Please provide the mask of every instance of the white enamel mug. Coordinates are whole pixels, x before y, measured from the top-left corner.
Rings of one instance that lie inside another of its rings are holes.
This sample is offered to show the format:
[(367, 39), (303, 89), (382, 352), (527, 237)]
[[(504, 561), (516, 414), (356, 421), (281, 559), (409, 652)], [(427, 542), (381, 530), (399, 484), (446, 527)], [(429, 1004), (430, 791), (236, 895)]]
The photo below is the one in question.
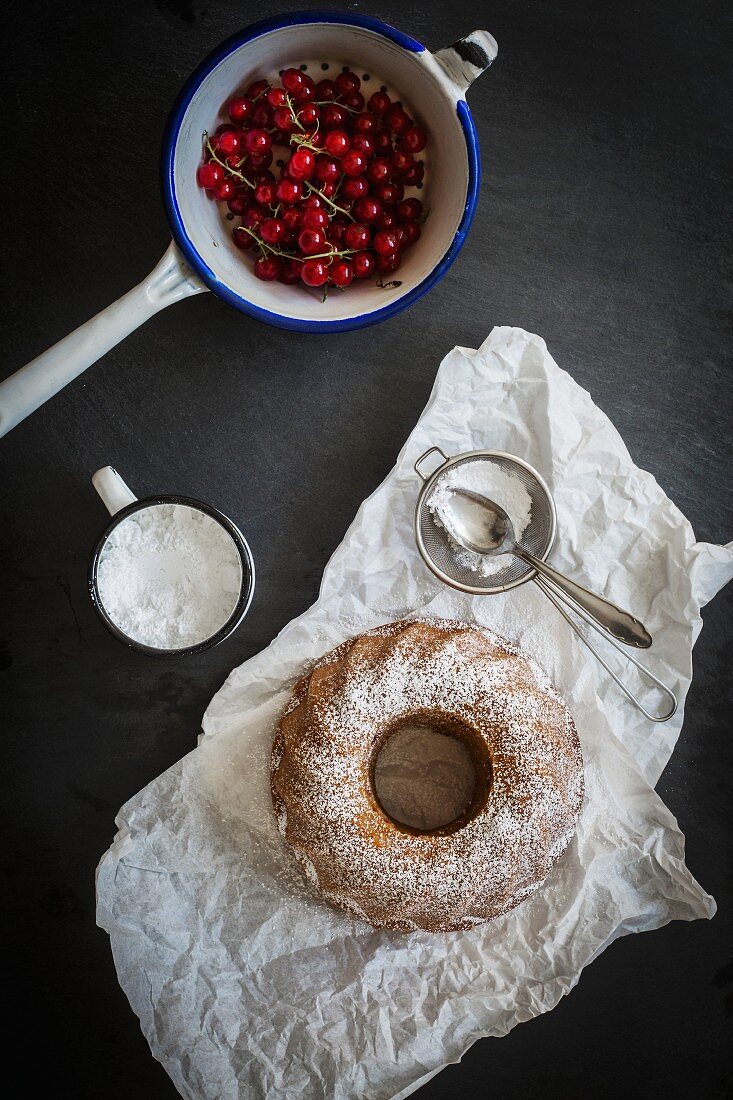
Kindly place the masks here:
[[(129, 648), (146, 655), (174, 659), (197, 654), (213, 647), (230, 637), (242, 622), (251, 604), (255, 586), (255, 564), (250, 548), (243, 534), (230, 518), (212, 505), (191, 497), (171, 494), (151, 496), (138, 499), (113, 467), (107, 466), (98, 470), (92, 477), (92, 483), (110, 515), (110, 521), (96, 540), (88, 567), (88, 590), (93, 605), (104, 625), (111, 634)], [(125, 633), (106, 608), (99, 586), (100, 563), (119, 525), (133, 516), (137, 518), (148, 509), (160, 509), (162, 506), (175, 507), (199, 513), (217, 523), (229, 537), (240, 563), (240, 578), (238, 596), (229, 615), (216, 631), (192, 644), (176, 648), (162, 648), (150, 645)]]
[[(299, 332), (341, 332), (386, 320), (416, 302), (444, 275), (460, 251), (473, 219), (480, 185), (480, 160), (476, 130), (464, 96), (472, 81), (492, 63), (498, 51), (489, 32), (479, 31), (433, 54), (418, 41), (379, 20), (358, 13), (313, 12), (288, 13), (253, 25), (223, 43), (202, 63), (185, 84), (170, 115), (162, 149), (162, 188), (173, 242), (151, 275), (132, 291), (0, 384), (0, 437), (17, 424), (159, 310), (186, 297), (208, 290), (243, 312), (268, 323)], [(419, 241), (406, 253), (396, 285), (382, 287), (364, 280), (323, 301), (303, 287), (261, 282), (232, 242), (229, 222), (196, 183), (196, 170), (201, 158), (202, 134), (227, 120), (223, 111), (229, 98), (257, 78), (276, 80), (281, 68), (306, 64), (315, 79), (335, 74), (343, 64), (368, 77), (363, 89), (366, 94), (384, 84), (430, 132), (424, 193), (430, 212)]]

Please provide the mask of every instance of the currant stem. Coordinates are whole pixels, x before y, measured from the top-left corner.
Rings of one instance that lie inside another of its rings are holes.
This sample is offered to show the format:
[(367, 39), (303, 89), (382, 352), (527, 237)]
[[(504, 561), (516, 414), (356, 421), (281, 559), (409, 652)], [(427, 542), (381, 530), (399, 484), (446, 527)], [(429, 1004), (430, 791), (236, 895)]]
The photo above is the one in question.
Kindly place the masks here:
[(254, 189), (255, 185), (251, 182), (240, 172), (234, 169), (219, 158), (213, 148), (209, 139), (208, 132), (204, 132), (207, 149), (212, 159), (222, 167), (227, 172), (234, 175), (244, 182), (250, 189)]
[(286, 102), (292, 118), (295, 123), (301, 131), (304, 131), (304, 126), (300, 122), (296, 113), (289, 95), (286, 94)]
[(307, 186), (310, 191), (316, 194), (324, 201), (336, 211), (345, 215), (352, 221), (355, 220), (350, 212), (338, 206), (321, 191), (314, 186), (309, 181), (305, 181)]

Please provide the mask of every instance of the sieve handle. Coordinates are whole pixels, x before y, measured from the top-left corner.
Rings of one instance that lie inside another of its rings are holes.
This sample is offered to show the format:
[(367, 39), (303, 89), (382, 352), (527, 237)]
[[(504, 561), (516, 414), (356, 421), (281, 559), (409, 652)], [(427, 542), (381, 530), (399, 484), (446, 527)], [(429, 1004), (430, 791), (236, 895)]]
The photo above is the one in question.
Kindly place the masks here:
[(111, 516), (138, 500), (116, 470), (110, 466), (106, 466), (96, 471), (92, 478), (92, 483)]
[[(635, 707), (651, 721), (657, 723), (665, 722), (672, 718), (676, 712), (678, 705), (677, 697), (668, 686), (630, 653), (620, 645), (618, 641), (565, 592), (555, 588), (551, 581), (540, 575), (536, 575), (533, 580), (554, 605), (578, 637), (595, 657)], [(636, 667), (639, 672), (650, 680), (661, 693), (669, 699), (671, 705), (668, 710), (660, 714), (651, 713), (611, 667), (570, 616), (566, 608), (570, 609), (599, 634), (631, 663)]]
[(530, 565), (539, 573), (568, 595), (616, 639), (624, 644), (644, 649), (652, 645), (652, 637), (641, 622), (628, 612), (569, 578), (516, 543), (512, 552)]
[[(438, 446), (431, 446), (418, 458), (414, 464), (414, 470), (423, 481), (427, 481), (429, 477), (433, 474), (450, 460), (448, 456)], [(441, 455), (443, 461), (434, 469), (430, 475), (424, 474), (420, 468), (424, 460), (434, 453)]]

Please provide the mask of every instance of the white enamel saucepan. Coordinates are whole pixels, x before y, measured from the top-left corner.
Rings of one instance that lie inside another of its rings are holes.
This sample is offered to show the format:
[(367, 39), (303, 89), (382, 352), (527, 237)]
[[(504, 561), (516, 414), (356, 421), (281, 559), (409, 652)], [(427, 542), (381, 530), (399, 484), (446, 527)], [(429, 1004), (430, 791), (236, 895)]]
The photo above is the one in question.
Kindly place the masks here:
[[(461, 249), (473, 218), (480, 184), (480, 162), (476, 131), (464, 96), (473, 79), (493, 62), (498, 49), (490, 33), (477, 31), (450, 47), (431, 53), (421, 43), (381, 21), (357, 13), (312, 12), (285, 14), (253, 25), (221, 44), (188, 79), (171, 112), (162, 149), (162, 191), (173, 242), (150, 276), (115, 303), (0, 384), (0, 436), (6, 433), (156, 312), (188, 296), (210, 290), (237, 309), (267, 323), (300, 332), (340, 332), (387, 320), (422, 297), (445, 273)], [(277, 79), (281, 68), (305, 65), (316, 79), (335, 74), (346, 64), (363, 77), (365, 94), (384, 85), (429, 132), (424, 195), (431, 212), (420, 239), (405, 256), (398, 285), (383, 288), (366, 281), (351, 286), (347, 293), (330, 295), (325, 303), (302, 287), (260, 282), (231, 240), (230, 225), (197, 184), (196, 171), (201, 158), (203, 131), (213, 132), (225, 120), (226, 101), (257, 78)]]

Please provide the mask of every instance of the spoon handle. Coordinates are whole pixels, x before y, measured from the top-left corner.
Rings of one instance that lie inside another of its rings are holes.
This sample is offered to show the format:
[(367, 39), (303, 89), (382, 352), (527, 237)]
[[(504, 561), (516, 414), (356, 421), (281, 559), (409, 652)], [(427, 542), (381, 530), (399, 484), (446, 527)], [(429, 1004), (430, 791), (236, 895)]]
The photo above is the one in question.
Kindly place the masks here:
[(512, 552), (534, 567), (539, 574), (550, 579), (556, 586), (567, 594), (615, 638), (625, 644), (642, 649), (648, 648), (652, 643), (652, 638), (642, 623), (626, 611), (567, 577), (516, 544)]

